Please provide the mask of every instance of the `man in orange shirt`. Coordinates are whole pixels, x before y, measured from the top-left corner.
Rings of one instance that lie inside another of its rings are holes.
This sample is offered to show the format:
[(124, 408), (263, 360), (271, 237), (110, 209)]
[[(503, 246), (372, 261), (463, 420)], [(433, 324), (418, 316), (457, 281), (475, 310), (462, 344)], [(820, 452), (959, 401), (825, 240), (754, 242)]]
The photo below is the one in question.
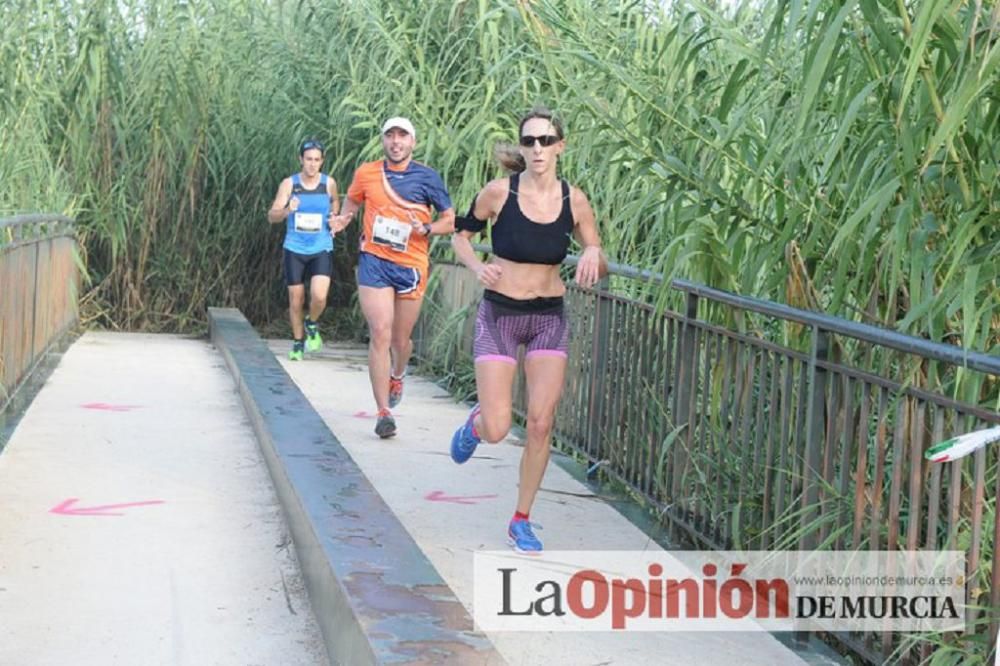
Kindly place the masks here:
[(381, 439), (396, 435), (396, 425), (390, 410), (402, 400), (402, 380), (412, 349), (411, 333), (419, 314), (429, 272), (428, 250), (430, 235), (447, 235), (453, 232), (455, 215), (447, 189), (437, 171), (411, 159), (416, 140), (414, 127), (407, 118), (395, 117), (386, 121), (382, 127), (384, 159), (363, 164), (356, 170), (340, 215), (331, 217), (331, 227), (335, 233), (344, 229), (364, 204), (363, 229), (357, 274), (360, 304), (369, 328), (369, 372), (378, 412), (375, 432)]

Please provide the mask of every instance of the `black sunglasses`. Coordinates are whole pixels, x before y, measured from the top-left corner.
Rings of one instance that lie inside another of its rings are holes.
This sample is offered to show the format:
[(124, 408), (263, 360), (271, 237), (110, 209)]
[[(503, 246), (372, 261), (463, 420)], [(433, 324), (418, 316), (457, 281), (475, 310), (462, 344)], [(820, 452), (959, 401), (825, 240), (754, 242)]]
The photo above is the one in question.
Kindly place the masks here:
[(562, 139), (555, 135), (544, 135), (540, 136), (522, 135), (519, 139), (520, 146), (528, 148), (533, 147), (537, 141), (543, 147), (549, 147), (557, 143)]
[(323, 144), (318, 141), (312, 140), (308, 140), (302, 144), (300, 151), (300, 155), (304, 155), (307, 150), (314, 149), (318, 149), (322, 153), (326, 153)]

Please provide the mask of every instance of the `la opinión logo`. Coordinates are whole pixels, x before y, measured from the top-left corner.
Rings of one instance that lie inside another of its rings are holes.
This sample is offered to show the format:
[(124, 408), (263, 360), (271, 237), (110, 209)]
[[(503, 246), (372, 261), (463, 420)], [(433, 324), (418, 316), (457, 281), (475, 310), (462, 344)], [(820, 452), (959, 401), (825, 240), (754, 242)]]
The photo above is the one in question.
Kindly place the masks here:
[(965, 623), (964, 554), (959, 551), (906, 553), (898, 551), (819, 552), (801, 551), (671, 551), (562, 551), (529, 558), (500, 552), (475, 553), (474, 617), (479, 628), (489, 631), (798, 631), (806, 624), (825, 631), (886, 631), (961, 630)]
[(757, 618), (789, 618), (790, 594), (788, 582), (780, 578), (752, 581), (740, 577), (747, 565), (741, 562), (730, 565), (729, 576), (721, 582), (715, 578), (719, 568), (711, 562), (702, 567), (703, 578), (663, 578), (663, 565), (654, 562), (647, 567), (648, 578), (610, 578), (593, 569), (582, 570), (570, 576), (565, 586), (556, 580), (541, 580), (534, 585), (535, 599), (515, 607), (512, 590), (515, 586), (516, 567), (497, 569), (501, 577), (502, 607), (496, 614), (500, 616), (564, 616), (568, 613), (580, 619), (592, 620), (609, 613), (611, 629), (624, 630), (628, 619), (643, 616), (652, 619), (687, 619), (724, 617), (738, 619), (750, 616)]

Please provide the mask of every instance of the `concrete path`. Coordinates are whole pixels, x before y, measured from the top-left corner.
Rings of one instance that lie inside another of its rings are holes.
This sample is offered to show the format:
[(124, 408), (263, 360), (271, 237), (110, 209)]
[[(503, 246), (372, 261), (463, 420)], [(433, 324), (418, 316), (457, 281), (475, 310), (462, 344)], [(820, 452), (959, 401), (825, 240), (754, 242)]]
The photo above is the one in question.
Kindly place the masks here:
[(88, 333), (73, 344), (22, 419), (0, 457), (0, 664), (7, 666), (161, 665), (309, 666), (328, 663), (274, 492), (243, 408), (220, 357), (208, 342), (161, 335)]
[[(374, 404), (371, 396), (364, 348), (328, 347), (303, 362), (287, 362), (288, 341), (271, 341), (270, 348), (466, 608), (472, 613), (474, 551), (505, 549), (506, 527), (514, 508), (520, 447), (513, 439), (495, 446), (481, 446), (474, 458), (459, 468), (447, 454), (451, 434), (467, 415), (467, 407), (458, 404), (443, 390), (421, 377), (407, 378), (403, 402), (394, 412), (400, 433), (388, 441), (374, 436)], [(496, 632), (488, 635), (505, 660), (511, 665), (699, 664), (764, 665), (804, 663), (797, 655), (767, 633), (532, 633)], [(550, 465), (531, 518), (545, 527), (539, 534), (547, 550), (629, 550), (660, 549), (652, 540), (558, 466)], [(479, 496), (472, 504), (447, 501), (448, 497)]]

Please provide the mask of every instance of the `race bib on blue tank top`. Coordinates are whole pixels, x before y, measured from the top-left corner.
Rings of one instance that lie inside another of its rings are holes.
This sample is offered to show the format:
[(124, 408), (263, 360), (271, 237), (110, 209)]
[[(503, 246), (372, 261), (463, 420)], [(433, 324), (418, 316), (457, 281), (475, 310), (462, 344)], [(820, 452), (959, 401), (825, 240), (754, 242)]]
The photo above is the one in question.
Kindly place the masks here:
[(331, 209), (331, 199), (327, 189), (328, 177), (321, 173), (318, 183), (308, 190), (301, 181), (301, 174), (295, 174), (291, 177), (292, 183), (292, 197), (299, 199), (296, 211), (288, 215), (284, 248), (297, 254), (310, 255), (333, 250), (333, 244), (328, 219)]

